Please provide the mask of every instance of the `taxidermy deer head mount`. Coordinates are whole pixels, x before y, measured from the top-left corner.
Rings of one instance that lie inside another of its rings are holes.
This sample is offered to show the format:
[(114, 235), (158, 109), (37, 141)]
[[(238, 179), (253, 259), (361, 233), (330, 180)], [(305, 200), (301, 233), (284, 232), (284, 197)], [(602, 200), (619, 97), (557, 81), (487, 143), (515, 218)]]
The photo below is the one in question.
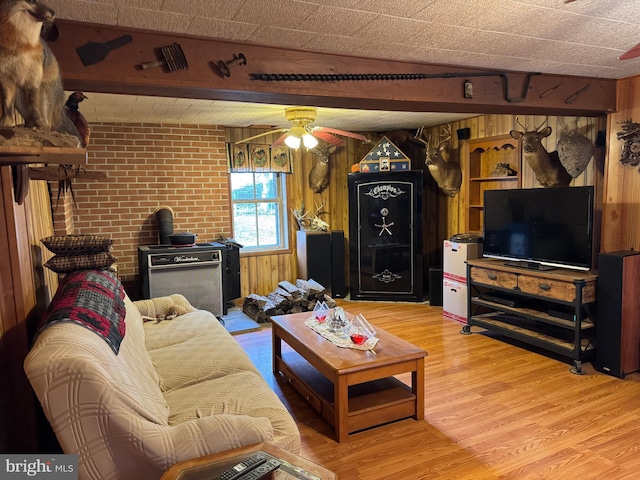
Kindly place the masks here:
[(310, 209), (305, 211), (305, 206), (303, 201), (299, 209), (292, 209), (292, 212), (298, 223), (300, 230), (309, 231), (329, 231), (329, 224), (320, 218), (320, 217), (328, 212), (322, 210), (326, 204), (323, 203), (319, 205), (315, 203), (315, 211), (312, 213)]
[(430, 173), (442, 191), (450, 197), (453, 197), (459, 193), (462, 181), (462, 173), (460, 165), (458, 162), (451, 160), (451, 141), (452, 133), (451, 124), (446, 124), (439, 133), (440, 140), (431, 145), (431, 135), (426, 140), (422, 137), (424, 127), (420, 127), (415, 134), (414, 138), (422, 143), (426, 146), (426, 156), (425, 163)]
[(539, 126), (530, 131), (519, 120), (519, 116), (516, 116), (516, 121), (525, 131), (511, 130), (510, 136), (522, 142), (523, 156), (534, 172), (537, 180), (543, 187), (564, 187), (569, 186), (572, 178), (561, 163), (559, 159), (557, 151), (549, 153), (541, 143), (542, 139), (546, 138), (551, 134), (552, 130), (550, 126), (542, 127), (548, 122), (548, 118)]
[(319, 145), (310, 150), (316, 157), (316, 162), (311, 170), (309, 174), (309, 187), (316, 193), (320, 193), (328, 187), (329, 183), (330, 161), (329, 156), (336, 151), (337, 147), (332, 145), (330, 146), (323, 146)]

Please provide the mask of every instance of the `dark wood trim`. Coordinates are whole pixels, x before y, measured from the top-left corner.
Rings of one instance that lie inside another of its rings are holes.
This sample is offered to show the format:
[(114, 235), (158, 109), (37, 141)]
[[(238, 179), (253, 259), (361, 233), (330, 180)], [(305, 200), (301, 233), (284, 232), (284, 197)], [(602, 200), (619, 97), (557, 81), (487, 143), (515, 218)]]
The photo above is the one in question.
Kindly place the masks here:
[[(503, 78), (499, 76), (474, 76), (485, 74), (490, 70), (356, 57), (219, 41), (204, 38), (60, 20), (56, 23), (61, 35), (50, 45), (60, 64), (66, 89), (109, 93), (223, 100), (261, 103), (296, 104), (342, 108), (445, 112), (595, 116), (616, 111), (616, 80), (543, 74), (532, 76), (528, 90), (522, 92), (527, 82), (527, 72), (498, 71), (508, 76), (509, 88), (506, 94)], [(469, 78), (430, 78), (425, 80), (371, 81), (304, 81), (268, 82), (251, 80), (250, 73), (355, 74), (376, 73), (469, 74)], [(189, 69), (165, 73), (161, 67), (143, 70), (138, 65), (157, 59), (155, 50), (175, 42), (180, 43), (188, 62)], [(132, 42), (110, 52), (103, 61), (85, 67), (75, 49), (89, 42), (105, 42), (129, 33), (133, 38)], [(241, 52), (247, 57), (247, 65), (232, 65), (230, 77), (224, 77), (217, 72), (216, 61), (230, 58)], [(463, 98), (464, 80), (472, 80), (474, 87), (474, 98)], [(542, 94), (558, 85), (563, 86), (540, 98)], [(573, 95), (585, 90), (570, 101)]]

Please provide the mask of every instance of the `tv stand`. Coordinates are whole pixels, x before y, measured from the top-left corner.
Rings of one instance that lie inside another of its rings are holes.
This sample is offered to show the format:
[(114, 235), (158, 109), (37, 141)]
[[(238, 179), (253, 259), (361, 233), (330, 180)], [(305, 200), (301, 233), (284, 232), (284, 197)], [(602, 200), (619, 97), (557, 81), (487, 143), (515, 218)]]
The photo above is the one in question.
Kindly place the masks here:
[[(463, 326), (461, 333), (470, 335), (472, 326), (478, 326), (501, 335), (572, 359), (574, 364), (570, 371), (575, 374), (585, 374), (582, 362), (592, 357), (595, 352), (595, 296), (597, 275), (587, 272), (557, 268), (551, 271), (531, 270), (506, 265), (502, 259), (484, 259), (467, 260), (468, 308), (467, 324)], [(513, 302), (504, 301), (498, 302), (489, 300), (492, 295), (501, 298), (512, 298)], [(555, 312), (573, 312), (566, 319)]]
[(506, 266), (510, 267), (523, 268), (532, 270), (547, 271), (554, 270), (559, 267), (550, 266), (541, 264), (537, 262), (517, 261), (507, 261), (503, 263)]

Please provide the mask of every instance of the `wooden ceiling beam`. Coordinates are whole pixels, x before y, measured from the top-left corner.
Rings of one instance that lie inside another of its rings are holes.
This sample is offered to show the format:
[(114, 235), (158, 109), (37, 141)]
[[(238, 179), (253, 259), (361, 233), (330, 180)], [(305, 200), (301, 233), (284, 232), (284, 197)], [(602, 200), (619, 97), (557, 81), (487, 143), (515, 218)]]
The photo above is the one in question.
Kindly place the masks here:
[[(313, 106), (377, 110), (515, 114), (596, 116), (614, 112), (616, 108), (616, 80), (608, 79), (489, 70), (335, 55), (220, 41), (204, 38), (69, 21), (57, 20), (59, 38), (49, 43), (60, 64), (66, 89), (93, 92)], [(413, 80), (265, 81), (251, 79), (251, 74), (358, 74), (417, 74), (428, 78)], [(131, 35), (132, 42), (109, 51), (104, 60), (89, 66), (84, 65), (75, 49), (90, 42), (104, 43), (124, 35)], [(188, 69), (169, 72), (162, 68), (141, 69), (143, 63), (161, 59), (160, 48), (179, 43), (188, 63)], [(247, 57), (246, 65), (234, 64), (230, 66), (230, 77), (223, 76), (216, 65), (219, 60), (228, 61), (240, 53)], [(465, 80), (472, 83), (472, 97), (465, 96)]]

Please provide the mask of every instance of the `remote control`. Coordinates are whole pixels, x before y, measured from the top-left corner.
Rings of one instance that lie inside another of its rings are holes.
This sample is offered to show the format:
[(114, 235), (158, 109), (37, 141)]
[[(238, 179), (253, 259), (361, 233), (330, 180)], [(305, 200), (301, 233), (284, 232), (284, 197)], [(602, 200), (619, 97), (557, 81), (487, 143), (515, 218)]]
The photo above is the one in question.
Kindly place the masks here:
[(261, 478), (270, 472), (280, 467), (281, 463), (275, 459), (271, 459), (266, 462), (260, 465), (241, 476), (238, 480), (257, 480)]
[(261, 454), (257, 454), (252, 456), (232, 467), (227, 470), (219, 475), (218, 480), (234, 480), (239, 478), (246, 473), (262, 464), (268, 462), (265, 456)]

